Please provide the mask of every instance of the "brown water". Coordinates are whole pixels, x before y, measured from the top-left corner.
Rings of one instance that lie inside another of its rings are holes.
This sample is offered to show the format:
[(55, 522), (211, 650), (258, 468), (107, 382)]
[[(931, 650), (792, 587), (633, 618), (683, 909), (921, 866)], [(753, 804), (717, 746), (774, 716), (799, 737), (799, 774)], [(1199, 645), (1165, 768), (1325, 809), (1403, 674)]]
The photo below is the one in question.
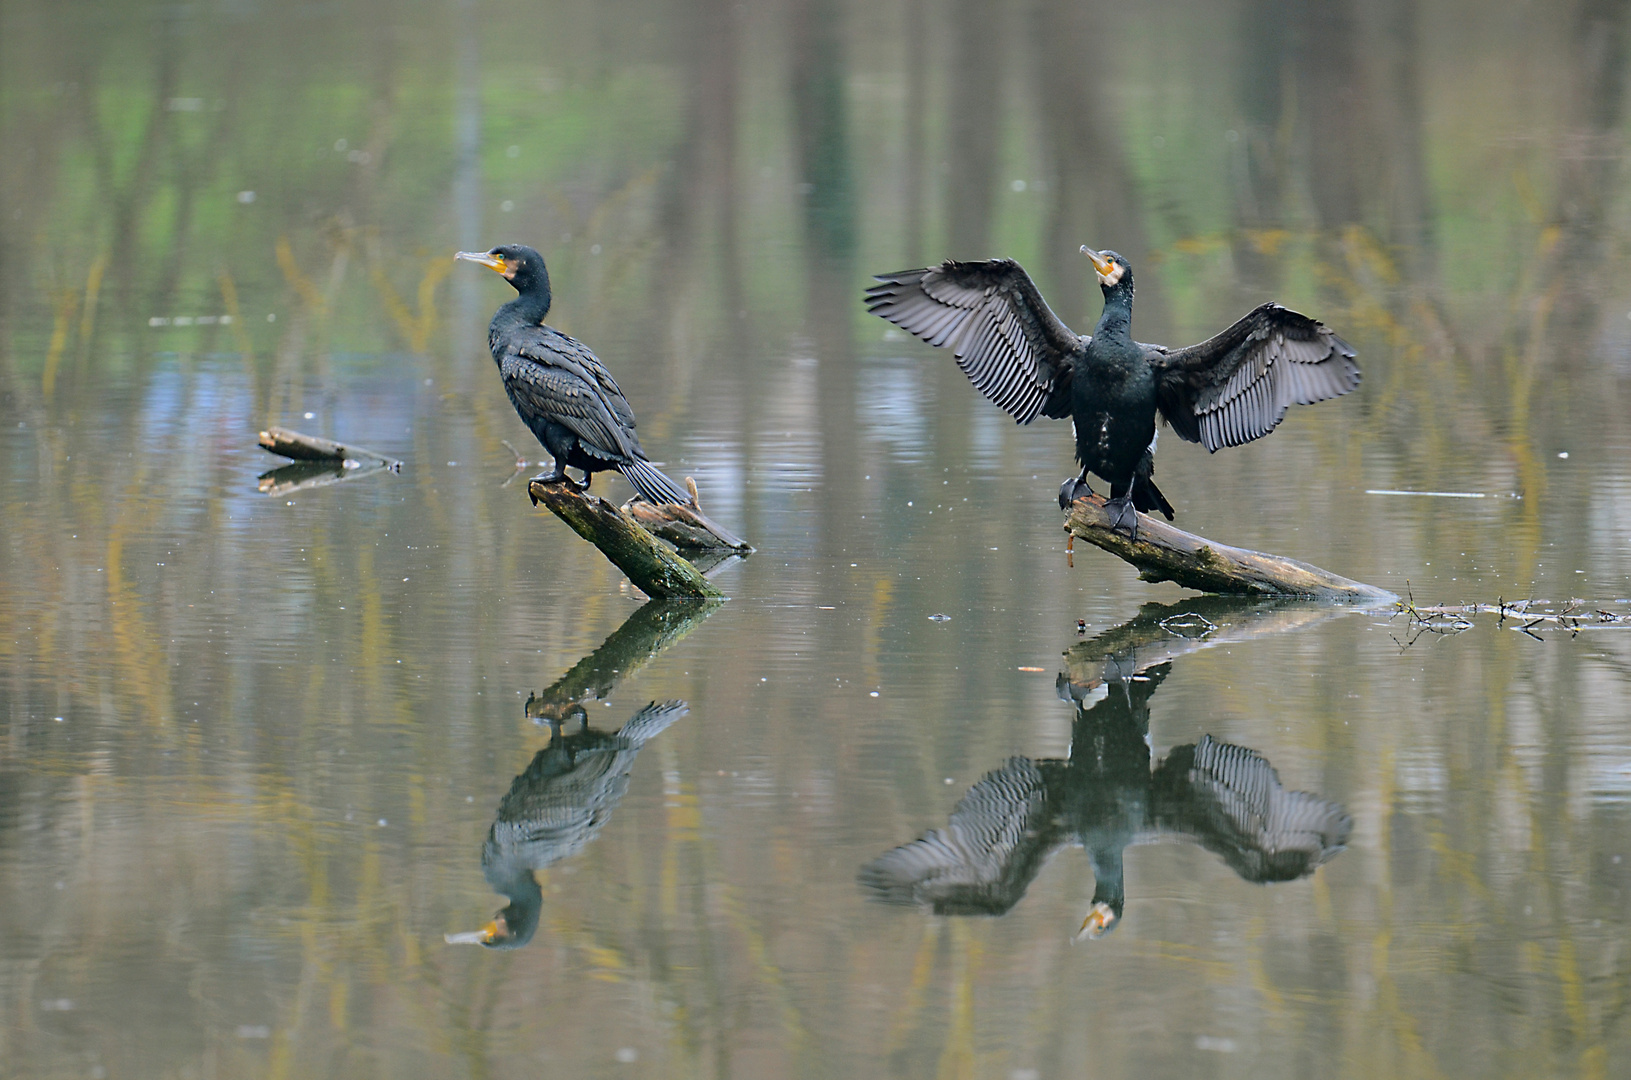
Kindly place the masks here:
[[(1626, 5), (1030, 3), (514, 4), (6, 4), (0, 32), (0, 1074), (9, 1077), (1626, 1076), (1631, 1055), (1631, 632), (1590, 613), (1631, 608), (1631, 207), (1625, 199)], [(1351, 397), (1294, 412), (1270, 439), (1215, 455), (1164, 439), (1159, 480), (1190, 530), (1307, 560), (1429, 603), (1581, 600), (1579, 630), (1478, 614), (1461, 633), (1424, 633), (1393, 613), (1208, 604), (1083, 547), (1068, 568), (1054, 492), (1073, 467), (1064, 424), (1012, 425), (940, 355), (864, 313), (866, 275), (952, 256), (1020, 258), (1064, 319), (1085, 332), (1098, 313), (1080, 244), (1119, 249), (1138, 272), (1140, 338), (1187, 344), (1271, 296), (1324, 319), (1357, 346), (1366, 381)], [(1121, 793), (1125, 826), (1156, 769), (1211, 734), (1352, 817), (1346, 848), (1304, 877), (1260, 885), (1216, 835), (1127, 847), (1124, 912), (1113, 934), (1071, 945), (1096, 888), (1089, 855), (1067, 846), (992, 918), (875, 903), (861, 867), (949, 820), (965, 792), (1016, 756), (1075, 768), (1112, 743), (1131, 765), (1076, 790)], [(596, 347), (637, 409), (646, 447), (759, 551), (714, 575), (733, 599), (709, 612), (645, 611), (614, 568), (528, 501), (506, 440), (540, 468), (484, 351), (484, 322), (510, 290), (453, 250), (529, 241), (550, 260), (558, 325)], [(588, 831), (533, 857), (541, 902), (530, 942), (511, 951), (445, 943), (504, 907), (494, 816), (562, 787), (510, 785), (551, 741), (545, 705), (582, 689), (591, 730), (614, 732), (650, 701), (684, 700), (690, 712), (619, 752)], [(401, 457), (402, 471), (262, 495), (256, 431), (275, 422)]]

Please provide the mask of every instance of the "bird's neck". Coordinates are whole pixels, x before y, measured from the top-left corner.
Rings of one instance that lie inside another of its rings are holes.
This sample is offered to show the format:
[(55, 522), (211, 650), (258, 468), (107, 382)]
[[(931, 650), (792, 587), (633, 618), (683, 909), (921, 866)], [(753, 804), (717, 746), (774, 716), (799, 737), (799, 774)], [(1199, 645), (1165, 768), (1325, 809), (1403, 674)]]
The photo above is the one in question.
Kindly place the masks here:
[(514, 299), (502, 306), (495, 317), (495, 322), (501, 318), (508, 324), (536, 325), (541, 324), (551, 308), (552, 298), (550, 290), (546, 286), (542, 288), (531, 288), (522, 292)]
[(1123, 848), (1116, 843), (1090, 850), (1095, 882), (1095, 892), (1092, 903), (1106, 902), (1120, 910), (1119, 905), (1124, 901)]
[(1104, 308), (1093, 335), (1095, 339), (1118, 340), (1130, 340), (1130, 326), (1133, 294), (1129, 286), (1119, 285), (1106, 291), (1104, 297)]

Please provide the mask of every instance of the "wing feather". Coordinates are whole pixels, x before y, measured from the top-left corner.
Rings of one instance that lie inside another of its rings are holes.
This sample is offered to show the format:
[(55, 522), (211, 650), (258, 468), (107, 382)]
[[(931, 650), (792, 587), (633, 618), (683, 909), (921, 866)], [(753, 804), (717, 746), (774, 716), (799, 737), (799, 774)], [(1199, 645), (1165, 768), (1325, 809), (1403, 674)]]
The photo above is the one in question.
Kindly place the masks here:
[(1202, 443), (1209, 451), (1250, 442), (1274, 430), (1292, 404), (1310, 404), (1347, 394), (1359, 384), (1360, 374), (1352, 347), (1320, 322), (1272, 303), (1262, 305), (1214, 338), (1188, 348), (1169, 351), (1150, 346), (1147, 357), (1157, 373), (1158, 407), (1181, 438)]
[(565, 426), (578, 436), (584, 450), (612, 463), (645, 457), (637, 436), (634, 413), (607, 368), (587, 346), (549, 327), (539, 326), (513, 345), (499, 363), (506, 389), (523, 416), (545, 416)]
[(1067, 398), (1072, 359), (1085, 343), (1053, 314), (1024, 270), (1011, 259), (967, 263), (949, 261), (936, 266), (885, 274), (866, 293), (867, 309), (935, 346), (952, 348), (959, 367), (981, 393), (1024, 424), (1041, 414), (1064, 415), (1060, 402)]

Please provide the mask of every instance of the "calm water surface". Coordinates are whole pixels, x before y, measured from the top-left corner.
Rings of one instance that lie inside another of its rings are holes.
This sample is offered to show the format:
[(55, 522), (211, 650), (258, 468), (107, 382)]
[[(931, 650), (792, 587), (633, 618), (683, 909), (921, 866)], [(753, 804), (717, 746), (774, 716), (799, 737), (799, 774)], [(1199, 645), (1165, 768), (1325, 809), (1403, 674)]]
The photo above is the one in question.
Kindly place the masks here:
[[(1626, 1076), (1631, 1055), (1631, 630), (1592, 613), (1631, 613), (1631, 216), (1624, 171), (1627, 14), (1623, 5), (1032, 3), (523, 4), (469, 0), (405, 5), (6, 5), (0, 42), (0, 1074), (9, 1077), (518, 1077)], [(1320, 316), (1357, 346), (1366, 379), (1356, 395), (1293, 413), (1271, 439), (1217, 455), (1164, 439), (1159, 480), (1190, 530), (1307, 560), (1432, 604), (1578, 601), (1579, 630), (1482, 615), (1427, 633), (1393, 612), (1221, 603), (1157, 584), (1085, 546), (1068, 566), (1054, 492), (1073, 467), (1064, 424), (1015, 428), (940, 355), (863, 312), (866, 275), (948, 257), (1016, 256), (1075, 328), (1098, 316), (1080, 244), (1119, 249), (1138, 269), (1140, 337), (1188, 344), (1270, 297)], [(450, 253), (507, 241), (537, 244), (555, 276), (555, 324), (591, 343), (619, 376), (653, 457), (698, 482), (706, 509), (759, 550), (714, 572), (732, 600), (710, 610), (647, 608), (609, 564), (527, 500), (510, 445), (541, 468), (484, 352), (484, 323), (508, 287)], [(866, 866), (1034, 774), (1088, 847), (1010, 867), (976, 915), (936, 914), (932, 890), (890, 892)], [(1265, 853), (1194, 761), (1225, 745), (1259, 786), (1325, 809), (1325, 861)], [(257, 430), (276, 422), (401, 457), (403, 472), (263, 493)], [(1112, 934), (1070, 943), (1119, 856), (1125, 902)], [(503, 909), (516, 949), (455, 945)]]

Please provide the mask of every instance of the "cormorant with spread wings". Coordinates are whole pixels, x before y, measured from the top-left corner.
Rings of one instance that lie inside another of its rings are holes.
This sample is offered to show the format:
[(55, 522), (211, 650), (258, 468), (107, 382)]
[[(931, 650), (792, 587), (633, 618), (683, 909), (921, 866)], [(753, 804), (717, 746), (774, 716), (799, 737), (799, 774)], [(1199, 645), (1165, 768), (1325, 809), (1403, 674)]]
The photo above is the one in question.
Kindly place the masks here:
[(1010, 259), (955, 263), (881, 275), (865, 295), (869, 310), (933, 345), (949, 347), (976, 388), (1024, 425), (1038, 416), (1073, 418), (1080, 475), (1060, 487), (1061, 508), (1090, 493), (1086, 478), (1090, 471), (1109, 482), (1112, 526), (1136, 537), (1136, 510), (1161, 512), (1171, 521), (1174, 511), (1152, 480), (1156, 413), (1184, 440), (1203, 444), (1210, 451), (1252, 441), (1275, 429), (1291, 404), (1308, 404), (1347, 394), (1359, 384), (1353, 349), (1319, 321), (1267, 302), (1213, 338), (1181, 350), (1133, 341), (1130, 333), (1134, 278), (1126, 259), (1114, 252), (1083, 249), (1093, 263), (1104, 297), (1104, 310), (1092, 336), (1078, 336), (1052, 312), (1023, 268)]
[(506, 390), (519, 415), (554, 458), (554, 471), (538, 478), (546, 482), (568, 481), (567, 466), (584, 471), (583, 489), (587, 490), (596, 471), (619, 470), (645, 499), (656, 504), (689, 504), (690, 494), (648, 462), (637, 435), (634, 414), (608, 369), (586, 345), (542, 323), (553, 302), (548, 273), (541, 254), (528, 246), (506, 245), (483, 252), (458, 252), (455, 257), (485, 265), (504, 276), (520, 295), (499, 308), (489, 326), (490, 351), (499, 367)]

